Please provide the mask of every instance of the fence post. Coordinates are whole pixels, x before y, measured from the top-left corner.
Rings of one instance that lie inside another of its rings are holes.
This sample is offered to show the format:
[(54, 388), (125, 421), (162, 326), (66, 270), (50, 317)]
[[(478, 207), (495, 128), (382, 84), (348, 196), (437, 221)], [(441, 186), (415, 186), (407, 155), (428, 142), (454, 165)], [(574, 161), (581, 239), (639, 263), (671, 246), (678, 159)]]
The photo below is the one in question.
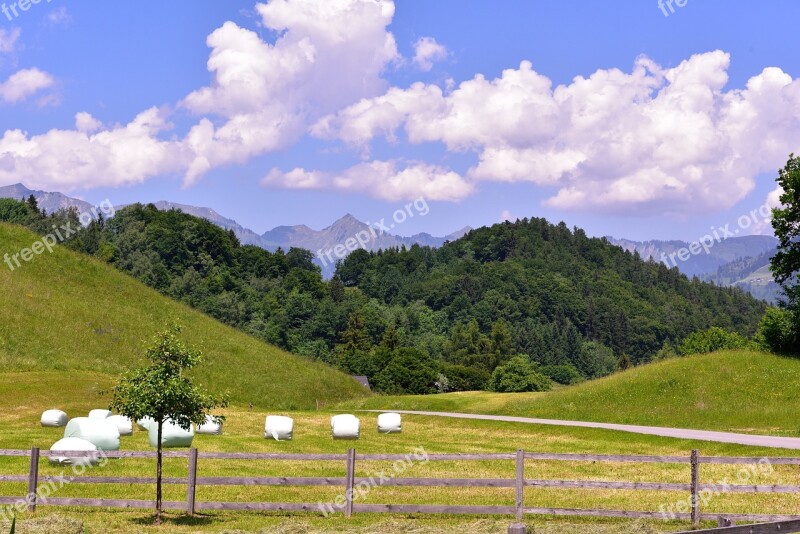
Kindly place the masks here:
[(518, 449), (516, 457), (516, 519), (519, 523), (523, 520), (524, 480), (524, 453), (523, 449)]
[(526, 534), (526, 526), (522, 523), (524, 508), (524, 449), (518, 449), (516, 456), (516, 523), (509, 525), (508, 534)]
[(700, 517), (699, 510), (699, 457), (698, 450), (694, 449), (691, 452), (690, 463), (691, 461), (691, 522), (694, 527), (699, 526)]
[(27, 499), (28, 509), (29, 512), (34, 512), (36, 508), (37, 497), (38, 475), (39, 457), (40, 449), (37, 447), (32, 447), (30, 454), (30, 464)]
[(195, 512), (195, 504), (196, 488), (197, 472), (198, 448), (190, 448), (188, 460), (187, 501), (187, 513), (189, 516), (193, 516)]
[(348, 451), (347, 457), (346, 476), (345, 501), (345, 517), (350, 518), (353, 512), (353, 493), (354, 483), (355, 461), (355, 449), (350, 448)]

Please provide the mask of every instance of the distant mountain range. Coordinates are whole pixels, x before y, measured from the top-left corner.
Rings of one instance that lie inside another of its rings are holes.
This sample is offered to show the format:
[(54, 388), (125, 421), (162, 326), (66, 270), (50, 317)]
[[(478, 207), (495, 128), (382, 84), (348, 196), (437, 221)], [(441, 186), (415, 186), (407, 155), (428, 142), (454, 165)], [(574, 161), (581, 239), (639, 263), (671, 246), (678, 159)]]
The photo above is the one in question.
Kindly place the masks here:
[(177, 209), (185, 213), (204, 218), (223, 228), (232, 230), (242, 243), (254, 245), (273, 251), (280, 247), (285, 250), (293, 247), (310, 250), (315, 255), (315, 262), (321, 267), (325, 278), (331, 278), (335, 271), (335, 261), (340, 258), (332, 251), (339, 245), (343, 245), (350, 239), (362, 236), (363, 247), (370, 251), (417, 244), (425, 246), (439, 247), (446, 242), (460, 238), (472, 229), (467, 227), (443, 237), (435, 237), (425, 232), (408, 237), (399, 236), (380, 231), (378, 227), (372, 227), (348, 214), (321, 230), (315, 230), (305, 225), (287, 226), (279, 226), (260, 235), (219, 214), (212, 209), (161, 201), (153, 204), (160, 210)]
[(281, 245), (269, 243), (263, 239), (263, 237), (255, 232), (238, 224), (235, 220), (224, 217), (211, 208), (194, 206), (164, 201), (159, 201), (153, 203), (158, 209), (163, 211), (175, 209), (188, 214), (205, 219), (227, 230), (232, 230), (241, 243), (258, 246), (273, 251)]
[[(709, 251), (690, 256), (685, 262), (676, 257), (682, 248), (690, 249), (690, 243), (676, 240), (666, 241), (661, 240), (637, 241), (607, 237), (609, 242), (632, 252), (637, 251), (642, 258), (677, 266), (682, 273), (725, 286), (737, 286), (764, 300), (776, 302), (781, 288), (774, 282), (768, 268), (769, 260), (776, 250), (778, 241), (772, 236), (745, 236), (730, 238), (714, 244)], [(153, 203), (160, 210), (177, 209), (185, 213), (204, 218), (225, 229), (232, 230), (242, 243), (258, 246), (272, 251), (294, 247), (310, 250), (315, 256), (315, 261), (322, 269), (325, 278), (330, 278), (335, 270), (335, 261), (340, 258), (332, 251), (337, 247), (358, 236), (369, 236), (362, 245), (369, 250), (416, 245), (440, 247), (447, 241), (453, 241), (466, 235), (472, 229), (468, 226), (441, 238), (423, 232), (407, 237), (389, 234), (369, 225), (348, 214), (321, 230), (315, 230), (305, 225), (280, 226), (261, 234), (249, 229), (209, 208), (163, 201)], [(26, 199), (32, 193), (40, 206), (49, 213), (75, 205), (80, 212), (92, 210), (92, 204), (60, 193), (30, 190), (21, 183), (0, 188), (0, 198)], [(671, 254), (675, 262), (669, 260)]]
[(743, 236), (730, 238), (713, 244), (706, 255), (705, 251), (695, 255), (690, 254), (686, 261), (682, 261), (676, 254), (682, 249), (689, 249), (692, 244), (682, 241), (635, 241), (606, 237), (610, 242), (632, 252), (637, 251), (644, 260), (650, 258), (671, 267), (677, 265), (680, 271), (688, 276), (697, 276), (703, 280), (723, 286), (736, 286), (750, 293), (754, 296), (775, 304), (781, 292), (780, 288), (774, 281), (769, 268), (769, 260), (777, 250), (778, 240), (771, 236)]

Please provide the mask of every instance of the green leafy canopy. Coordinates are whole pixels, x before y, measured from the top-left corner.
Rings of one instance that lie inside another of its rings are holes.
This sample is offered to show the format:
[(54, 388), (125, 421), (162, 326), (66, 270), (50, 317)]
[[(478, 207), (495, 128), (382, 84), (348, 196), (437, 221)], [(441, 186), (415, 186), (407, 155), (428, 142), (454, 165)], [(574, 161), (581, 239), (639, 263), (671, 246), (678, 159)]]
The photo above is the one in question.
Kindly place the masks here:
[[(168, 420), (187, 430), (194, 424), (199, 425), (204, 423), (211, 410), (228, 405), (228, 395), (218, 396), (208, 394), (194, 384), (184, 372), (201, 364), (202, 356), (200, 352), (182, 342), (179, 337), (182, 328), (178, 325), (173, 325), (156, 335), (146, 354), (152, 365), (131, 370), (124, 374), (112, 391), (111, 409), (134, 420), (150, 417), (159, 423)], [(222, 422), (225, 416), (212, 416), (216, 422)]]

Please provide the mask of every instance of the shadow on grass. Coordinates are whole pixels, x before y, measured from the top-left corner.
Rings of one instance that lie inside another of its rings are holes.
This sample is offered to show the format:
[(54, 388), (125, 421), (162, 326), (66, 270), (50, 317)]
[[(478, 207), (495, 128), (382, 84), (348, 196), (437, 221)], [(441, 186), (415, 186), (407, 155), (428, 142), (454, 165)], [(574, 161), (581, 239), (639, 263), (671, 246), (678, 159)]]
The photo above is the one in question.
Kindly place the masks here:
[[(167, 525), (196, 527), (209, 526), (215, 522), (216, 517), (197, 513), (193, 516), (183, 514), (179, 515), (162, 514), (162, 521), (161, 526), (169, 526)], [(155, 513), (129, 520), (133, 523), (144, 526), (155, 526)]]

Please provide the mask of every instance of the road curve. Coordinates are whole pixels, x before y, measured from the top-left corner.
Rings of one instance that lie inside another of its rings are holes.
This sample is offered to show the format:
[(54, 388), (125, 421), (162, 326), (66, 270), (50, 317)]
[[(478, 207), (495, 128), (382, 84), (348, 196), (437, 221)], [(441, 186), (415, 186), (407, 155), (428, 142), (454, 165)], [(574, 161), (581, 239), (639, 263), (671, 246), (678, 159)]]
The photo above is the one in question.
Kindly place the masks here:
[(765, 447), (791, 449), (800, 449), (800, 438), (781, 437), (688, 429), (604, 423), (532, 418), (512, 416), (471, 414), (463, 413), (401, 410), (363, 410), (370, 412), (380, 412), (391, 411), (396, 413), (429, 416), (433, 416), (480, 420), (486, 420), (557, 426), (595, 428), (666, 437)]

